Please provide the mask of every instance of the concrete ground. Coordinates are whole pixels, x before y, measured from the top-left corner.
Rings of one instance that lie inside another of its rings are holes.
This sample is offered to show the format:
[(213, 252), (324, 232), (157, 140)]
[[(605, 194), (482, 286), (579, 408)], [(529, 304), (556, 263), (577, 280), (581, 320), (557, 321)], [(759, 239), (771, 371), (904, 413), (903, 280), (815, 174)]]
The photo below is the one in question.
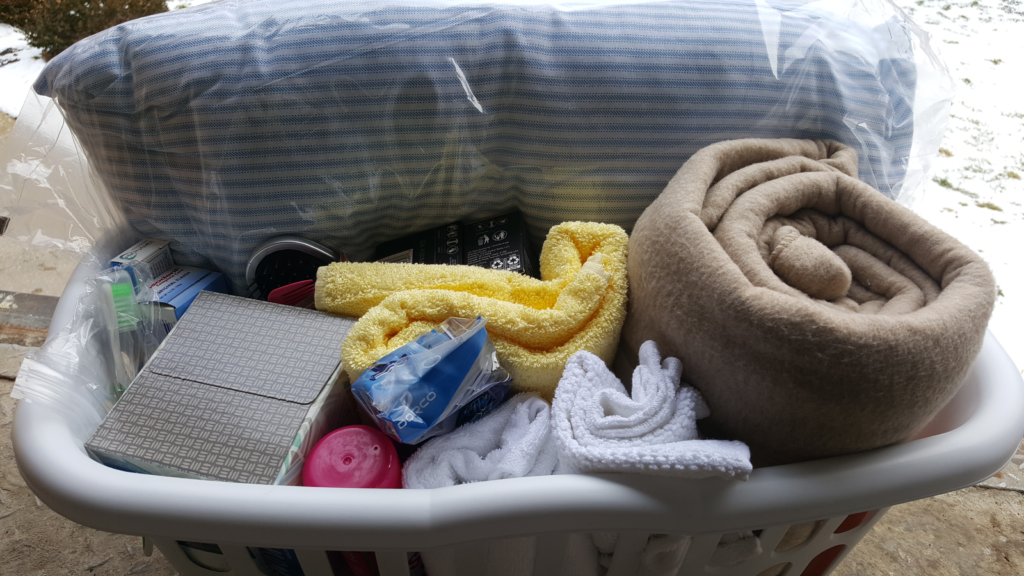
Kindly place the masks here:
[(6, 114), (0, 113), (0, 141), (2, 141), (3, 135), (7, 134), (13, 126), (15, 122), (15, 119), (8, 116)]
[(0, 576), (60, 576), (81, 575), (114, 576), (133, 575), (170, 576), (177, 573), (157, 551), (149, 558), (142, 555), (142, 538), (107, 533), (84, 527), (62, 517), (39, 502), (28, 488), (17, 470), (10, 438), (15, 402), (10, 396), (13, 381), (0, 378)]
[[(839, 576), (910, 575), (970, 575), (1013, 576), (1024, 574), (1024, 481), (1024, 451), (1019, 451), (1016, 458), (984, 487), (975, 487), (894, 507), (833, 573)], [(158, 551), (148, 558), (143, 555), (141, 538), (111, 534), (83, 527), (56, 514), (36, 499), (21, 478), (15, 464), (10, 438), (15, 402), (9, 395), (21, 356), (31, 349), (13, 344), (0, 344), (0, 576), (111, 575), (171, 575), (176, 573)], [(75, 264), (74, 259), (40, 249), (18, 245), (8, 239), (0, 238), (0, 291), (58, 296)], [(0, 116), (0, 142), (12, 124), (9, 118)]]

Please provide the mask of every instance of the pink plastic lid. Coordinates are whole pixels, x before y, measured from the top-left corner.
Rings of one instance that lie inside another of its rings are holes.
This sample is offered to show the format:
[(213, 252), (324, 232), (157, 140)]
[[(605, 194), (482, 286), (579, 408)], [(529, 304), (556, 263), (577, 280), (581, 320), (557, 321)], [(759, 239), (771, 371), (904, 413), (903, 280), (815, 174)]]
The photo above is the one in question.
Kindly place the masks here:
[(377, 429), (361, 425), (352, 425), (335, 430), (320, 440), (311, 451), (303, 467), (303, 482), (304, 486), (359, 488), (401, 488), (401, 467), (397, 453), (390, 439)]

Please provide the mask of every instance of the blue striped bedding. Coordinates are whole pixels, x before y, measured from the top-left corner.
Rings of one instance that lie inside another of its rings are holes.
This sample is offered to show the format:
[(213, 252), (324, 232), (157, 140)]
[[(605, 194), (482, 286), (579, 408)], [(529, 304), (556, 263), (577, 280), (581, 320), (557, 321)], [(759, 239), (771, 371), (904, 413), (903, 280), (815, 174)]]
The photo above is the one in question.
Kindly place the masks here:
[(38, 93), (56, 98), (98, 175), (140, 234), (169, 239), (177, 263), (224, 270), (241, 293), (246, 260), (254, 247), (271, 237), (296, 233), (340, 250), (357, 260), (368, 257), (376, 243), (441, 223), (522, 209), (537, 246), (550, 226), (567, 219), (597, 220), (629, 227), (694, 151), (720, 140), (747, 137), (834, 138), (859, 149), (862, 179), (894, 198), (906, 173), (913, 131), (914, 64), (905, 29), (897, 16), (870, 28), (800, 2), (766, 4), (764, 0), (678, 0), (563, 10), (544, 6), (420, 5), (279, 0), (225, 1), (132, 21), (83, 40), (51, 61), (34, 86)]

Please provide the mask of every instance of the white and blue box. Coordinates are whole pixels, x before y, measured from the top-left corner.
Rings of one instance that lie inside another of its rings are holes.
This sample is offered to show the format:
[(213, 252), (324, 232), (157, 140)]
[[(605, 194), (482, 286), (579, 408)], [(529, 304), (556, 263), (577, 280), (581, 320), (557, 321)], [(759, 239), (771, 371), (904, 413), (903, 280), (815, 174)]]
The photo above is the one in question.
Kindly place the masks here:
[(180, 319), (202, 290), (220, 293), (227, 293), (226, 281), (221, 273), (196, 268), (181, 266), (175, 266), (153, 280), (148, 286), (154, 293), (154, 302), (158, 304), (160, 311), (158, 316), (165, 324), (172, 326)]
[(174, 266), (167, 240), (146, 239), (137, 243), (109, 261), (112, 268), (126, 268), (134, 281), (137, 282), (133, 267), (140, 263), (145, 263), (151, 276), (156, 278), (162, 275)]

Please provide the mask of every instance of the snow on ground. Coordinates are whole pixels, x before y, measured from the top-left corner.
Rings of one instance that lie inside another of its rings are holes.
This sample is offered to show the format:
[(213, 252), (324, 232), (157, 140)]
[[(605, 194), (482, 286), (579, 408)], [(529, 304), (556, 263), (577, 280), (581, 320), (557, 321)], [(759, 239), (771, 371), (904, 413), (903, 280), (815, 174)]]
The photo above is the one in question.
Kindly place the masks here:
[[(1024, 318), (1024, 205), (1024, 102), (1018, 89), (1024, 86), (1024, 0), (977, 0), (954, 3), (946, 0), (896, 0), (897, 4), (933, 36), (933, 44), (942, 54), (959, 89), (952, 105), (950, 123), (931, 177), (910, 205), (923, 216), (979, 252), (992, 265), (1000, 290), (996, 311), (990, 327), (1020, 367), (1024, 367), (1024, 331), (1019, 327)], [(0, 111), (16, 117), (31, 84), (44, 65), (38, 49), (28, 48), (23, 35), (11, 26), (0, 24)], [(212, 0), (169, 0), (168, 7), (173, 10), (203, 4)]]
[(1024, 82), (1024, 2), (1020, 0), (969, 0), (957, 3), (941, 0), (897, 0), (897, 4), (934, 37), (932, 43), (941, 53), (957, 85), (948, 128), (930, 178), (910, 207), (981, 254), (990, 263), (1000, 290), (990, 328), (1020, 368), (1024, 368), (1024, 244), (1024, 101), (1019, 94)]
[(17, 116), (33, 82), (45, 65), (40, 49), (29, 47), (25, 38), (21, 31), (6, 24), (0, 24), (0, 112), (13, 117)]
[(168, 0), (167, 5), (169, 10), (182, 9), (209, 3), (214, 0)]

